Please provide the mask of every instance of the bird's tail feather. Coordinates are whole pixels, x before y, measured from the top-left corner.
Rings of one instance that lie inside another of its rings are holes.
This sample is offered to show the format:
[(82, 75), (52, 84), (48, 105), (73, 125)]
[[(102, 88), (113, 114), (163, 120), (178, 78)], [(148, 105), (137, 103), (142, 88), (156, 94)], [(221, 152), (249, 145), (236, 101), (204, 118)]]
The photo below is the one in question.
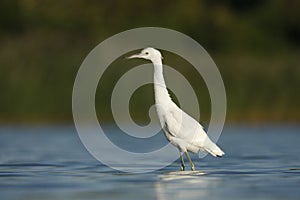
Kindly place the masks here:
[(206, 146), (205, 150), (213, 156), (216, 157), (221, 157), (225, 154), (217, 145), (210, 141), (210, 144), (206, 145)]

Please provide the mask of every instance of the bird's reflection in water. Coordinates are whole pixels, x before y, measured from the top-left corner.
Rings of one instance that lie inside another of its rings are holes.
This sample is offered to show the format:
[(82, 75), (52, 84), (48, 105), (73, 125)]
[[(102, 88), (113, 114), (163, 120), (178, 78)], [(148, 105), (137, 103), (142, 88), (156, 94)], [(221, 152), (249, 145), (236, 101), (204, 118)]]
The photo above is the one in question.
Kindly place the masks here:
[(157, 199), (159, 200), (190, 199), (197, 199), (206, 198), (210, 199), (211, 195), (214, 191), (215, 188), (219, 185), (219, 181), (217, 177), (208, 177), (204, 172), (200, 171), (177, 171), (175, 172), (168, 172), (160, 176), (160, 180), (155, 183), (155, 188)]

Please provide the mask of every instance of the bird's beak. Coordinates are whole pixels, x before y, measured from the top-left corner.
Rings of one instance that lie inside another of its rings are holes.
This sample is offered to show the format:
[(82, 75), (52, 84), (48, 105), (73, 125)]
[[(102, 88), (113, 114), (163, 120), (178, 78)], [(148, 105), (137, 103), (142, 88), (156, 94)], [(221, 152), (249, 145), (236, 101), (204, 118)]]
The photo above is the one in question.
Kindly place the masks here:
[(128, 59), (137, 58), (141, 58), (141, 55), (140, 54), (136, 54), (128, 57), (125, 58)]

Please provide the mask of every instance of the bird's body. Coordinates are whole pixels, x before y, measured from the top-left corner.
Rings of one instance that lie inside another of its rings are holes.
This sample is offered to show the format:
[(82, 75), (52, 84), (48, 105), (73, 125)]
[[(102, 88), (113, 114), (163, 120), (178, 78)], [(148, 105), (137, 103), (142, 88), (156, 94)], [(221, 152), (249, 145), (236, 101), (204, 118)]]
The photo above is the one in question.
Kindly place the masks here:
[(178, 148), (180, 152), (181, 164), (181, 170), (184, 170), (184, 163), (183, 159), (182, 154), (185, 153), (190, 163), (192, 171), (194, 170), (194, 166), (187, 152), (197, 153), (200, 151), (207, 152), (216, 157), (221, 157), (224, 153), (218, 146), (211, 141), (205, 132), (202, 126), (194, 119), (178, 107), (171, 99), (167, 89), (163, 75), (163, 71), (162, 58), (161, 53), (157, 50), (153, 48), (146, 48), (139, 54), (128, 57), (131, 58), (142, 58), (146, 59), (151, 60), (154, 66), (154, 81), (155, 103), (158, 116), (160, 123), (166, 137), (172, 144)]

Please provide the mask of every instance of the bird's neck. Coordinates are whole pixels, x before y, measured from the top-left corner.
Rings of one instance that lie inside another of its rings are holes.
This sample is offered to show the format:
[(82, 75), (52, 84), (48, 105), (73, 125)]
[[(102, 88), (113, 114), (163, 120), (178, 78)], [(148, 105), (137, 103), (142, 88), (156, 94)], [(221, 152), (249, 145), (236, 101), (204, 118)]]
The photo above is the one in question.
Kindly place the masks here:
[(163, 105), (171, 101), (165, 82), (163, 74), (163, 67), (161, 59), (160, 59), (156, 61), (153, 61), (154, 69), (154, 84), (155, 100), (156, 104), (160, 104)]

